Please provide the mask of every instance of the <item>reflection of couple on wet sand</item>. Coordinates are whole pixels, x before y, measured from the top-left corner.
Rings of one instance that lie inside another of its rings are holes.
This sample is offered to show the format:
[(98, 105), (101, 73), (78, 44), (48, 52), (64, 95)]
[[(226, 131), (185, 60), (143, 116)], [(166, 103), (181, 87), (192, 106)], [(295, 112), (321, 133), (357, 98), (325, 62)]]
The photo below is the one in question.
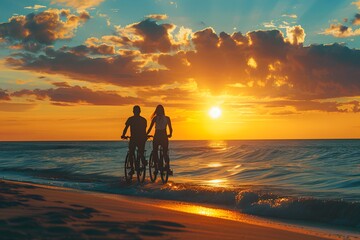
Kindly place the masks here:
[[(146, 132), (147, 121), (144, 117), (140, 116), (141, 111), (140, 106), (136, 105), (133, 108), (134, 115), (128, 118), (125, 123), (125, 127), (122, 134), (121, 138), (125, 139), (127, 130), (130, 126), (130, 138), (129, 147), (130, 157), (135, 155), (134, 154), (137, 146), (139, 154), (144, 154), (145, 143), (154, 125), (155, 125), (155, 132), (153, 138), (153, 147), (154, 157), (154, 161), (157, 162), (158, 158), (157, 149), (162, 146), (164, 154), (166, 165), (166, 169), (171, 176), (173, 171), (170, 168), (168, 153), (168, 148), (169, 142), (168, 138), (171, 138), (173, 129), (172, 128), (170, 117), (166, 116), (164, 108), (162, 105), (158, 105), (152, 115), (151, 120), (151, 124)], [(133, 166), (133, 161), (132, 157), (130, 158), (131, 166)], [(134, 173), (134, 169), (131, 169), (130, 175)], [(167, 134), (167, 126), (169, 129), (169, 134)]]

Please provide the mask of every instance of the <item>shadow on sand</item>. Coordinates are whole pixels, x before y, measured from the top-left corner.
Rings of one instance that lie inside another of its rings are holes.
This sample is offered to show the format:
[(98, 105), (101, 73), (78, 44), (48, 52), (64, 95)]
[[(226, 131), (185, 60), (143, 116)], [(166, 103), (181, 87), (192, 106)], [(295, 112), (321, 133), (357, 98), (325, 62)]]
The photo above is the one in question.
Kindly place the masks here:
[[(181, 232), (185, 231), (185, 226), (175, 222), (154, 220), (142, 221), (99, 221), (97, 217), (103, 218), (107, 216), (93, 208), (74, 204), (69, 205), (61, 201), (54, 201), (54, 206), (49, 206), (41, 205), (41, 202), (47, 201), (43, 196), (34, 194), (24, 194), (23, 190), (34, 188), (34, 186), (24, 186), (0, 181), (0, 211), (4, 213), (0, 217), (0, 233), (1, 239), (95, 239), (140, 239), (152, 237), (166, 238), (168, 233), (173, 232)], [(22, 215), (5, 214), (15, 208), (17, 209), (21, 208)]]

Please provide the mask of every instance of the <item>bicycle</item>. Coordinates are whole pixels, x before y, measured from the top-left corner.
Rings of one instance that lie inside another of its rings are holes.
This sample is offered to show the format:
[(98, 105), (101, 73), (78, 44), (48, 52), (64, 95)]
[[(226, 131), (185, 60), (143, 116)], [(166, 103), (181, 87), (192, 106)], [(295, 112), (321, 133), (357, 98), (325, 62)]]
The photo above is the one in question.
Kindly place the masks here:
[[(132, 156), (134, 166), (132, 166), (130, 159), (130, 151), (128, 151), (125, 160), (124, 169), (126, 182), (131, 184), (133, 175), (129, 173), (131, 173), (132, 169), (135, 169), (135, 171), (137, 175), (137, 179), (139, 183), (143, 183), (145, 179), (146, 171), (146, 165), (147, 165), (145, 157), (145, 149), (143, 154), (140, 153), (138, 148), (136, 146), (136, 150), (133, 156)], [(127, 136), (123, 139), (131, 139), (129, 138), (131, 137)]]
[[(155, 155), (154, 148), (150, 155), (149, 162), (149, 169), (150, 181), (155, 182), (157, 178), (157, 175), (160, 171), (160, 176), (163, 183), (167, 183), (170, 174), (169, 173), (169, 163), (170, 161), (168, 153), (166, 153), (167, 155), (168, 163), (166, 163), (166, 160), (164, 154), (163, 148), (160, 144), (159, 149), (155, 150), (158, 151), (158, 162), (154, 161), (154, 153)], [(150, 136), (148, 137), (152, 137), (154, 136)]]

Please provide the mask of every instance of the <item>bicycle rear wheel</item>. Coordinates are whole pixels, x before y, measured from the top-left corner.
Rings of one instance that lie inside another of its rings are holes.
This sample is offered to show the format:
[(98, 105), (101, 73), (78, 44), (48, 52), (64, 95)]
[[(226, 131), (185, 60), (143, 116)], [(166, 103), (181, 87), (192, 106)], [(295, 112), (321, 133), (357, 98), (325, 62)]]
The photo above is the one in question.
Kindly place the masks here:
[(169, 173), (166, 167), (166, 162), (164, 161), (164, 157), (162, 151), (160, 153), (160, 157), (159, 161), (161, 164), (160, 174), (162, 181), (164, 184), (167, 183), (169, 175)]
[(129, 174), (132, 168), (130, 158), (130, 156), (129, 152), (126, 156), (124, 167), (125, 177), (125, 179), (127, 183), (131, 183), (132, 179), (132, 175), (130, 174)]
[(137, 161), (138, 165), (137, 172), (137, 178), (139, 183), (143, 183), (145, 179), (146, 171), (146, 166), (144, 162), (146, 162), (143, 160), (145, 160), (144, 156), (137, 156)]
[(154, 160), (153, 152), (151, 152), (149, 162), (149, 170), (150, 180), (153, 182), (155, 182), (157, 177), (157, 165)]

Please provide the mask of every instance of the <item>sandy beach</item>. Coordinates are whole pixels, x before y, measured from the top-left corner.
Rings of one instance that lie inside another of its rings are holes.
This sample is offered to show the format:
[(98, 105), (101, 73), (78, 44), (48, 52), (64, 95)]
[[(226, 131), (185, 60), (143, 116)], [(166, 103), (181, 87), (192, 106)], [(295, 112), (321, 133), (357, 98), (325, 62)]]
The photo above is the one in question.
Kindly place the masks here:
[(219, 218), (211, 212), (218, 210), (184, 203), (183, 211), (170, 202), (116, 195), (85, 192), (62, 188), (2, 180), (0, 184), (0, 239), (130, 239), (254, 239), (301, 240), (314, 239), (344, 239), (344, 236), (301, 228), (280, 226), (279, 224), (272, 224), (268, 222), (265, 227), (258, 223), (253, 223), (243, 215), (242, 220), (230, 217), (226, 219), (220, 215), (227, 212), (218, 211)]

